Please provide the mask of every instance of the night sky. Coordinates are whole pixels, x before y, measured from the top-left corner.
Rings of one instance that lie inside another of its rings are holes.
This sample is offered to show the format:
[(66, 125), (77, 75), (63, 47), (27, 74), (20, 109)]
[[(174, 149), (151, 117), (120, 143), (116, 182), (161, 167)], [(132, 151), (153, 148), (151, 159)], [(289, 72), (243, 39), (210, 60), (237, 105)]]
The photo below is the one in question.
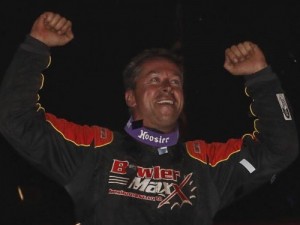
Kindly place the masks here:
[[(0, 43), (1, 47), (0, 78), (1, 79), (16, 49), (29, 31), (34, 20), (44, 11), (53, 11), (65, 16), (73, 22), (74, 40), (66, 46), (52, 49), (52, 66), (44, 72), (45, 84), (40, 93), (42, 104), (47, 111), (80, 124), (95, 124), (121, 130), (129, 117), (124, 100), (121, 75), (124, 67), (133, 56), (145, 48), (160, 47), (175, 49), (184, 56), (186, 71), (185, 79), (186, 101), (185, 110), (188, 121), (187, 138), (200, 138), (209, 141), (224, 141), (232, 137), (239, 137), (243, 134), (252, 130), (253, 125), (248, 108), (250, 99), (244, 95), (243, 78), (230, 76), (223, 68), (224, 50), (234, 44), (247, 40), (257, 43), (264, 51), (268, 61), (281, 80), (287, 95), (292, 103), (297, 125), (300, 129), (299, 81), (300, 69), (300, 2), (296, 0), (292, 1), (231, 1), (201, 0), (197, 1), (161, 0), (88, 0), (82, 1), (12, 0), (0, 7)], [(1, 190), (0, 194), (1, 224), (24, 225), (73, 225), (72, 204), (66, 192), (55, 183), (41, 174), (19, 157), (4, 139), (0, 135), (0, 167)], [(216, 218), (216, 223), (248, 221), (277, 221), (300, 221), (300, 162), (299, 158), (289, 168), (279, 175), (272, 184), (266, 184), (253, 193), (219, 212)], [(22, 189), (25, 201), (21, 201), (18, 192), (18, 186)]]

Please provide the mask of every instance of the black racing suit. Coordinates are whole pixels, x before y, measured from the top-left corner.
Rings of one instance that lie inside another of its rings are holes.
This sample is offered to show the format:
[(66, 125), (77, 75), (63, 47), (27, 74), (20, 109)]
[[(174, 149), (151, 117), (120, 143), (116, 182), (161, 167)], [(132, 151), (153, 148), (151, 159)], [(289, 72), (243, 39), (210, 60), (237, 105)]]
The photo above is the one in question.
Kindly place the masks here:
[(254, 100), (251, 106), (251, 111), (256, 118), (254, 124), (254, 132), (239, 139), (231, 139), (224, 143), (215, 142), (209, 143), (202, 140), (194, 140), (168, 147), (168, 153), (159, 155), (156, 148), (137, 141), (124, 132), (118, 132), (99, 126), (78, 125), (45, 112), (39, 103), (38, 93), (43, 83), (42, 71), (47, 67), (50, 57), (49, 49), (42, 43), (32, 38), (28, 37), (18, 50), (3, 80), (0, 92), (0, 131), (18, 153), (45, 174), (60, 184), (67, 190), (74, 202), (78, 219), (83, 225), (144, 225), (148, 224), (163, 225), (177, 225), (190, 224), (205, 225), (212, 224), (213, 218), (217, 211), (239, 197), (268, 181), (277, 173), (281, 171), (294, 161), (298, 153), (298, 140), (294, 119), (280, 83), (270, 67), (246, 78), (246, 91)]

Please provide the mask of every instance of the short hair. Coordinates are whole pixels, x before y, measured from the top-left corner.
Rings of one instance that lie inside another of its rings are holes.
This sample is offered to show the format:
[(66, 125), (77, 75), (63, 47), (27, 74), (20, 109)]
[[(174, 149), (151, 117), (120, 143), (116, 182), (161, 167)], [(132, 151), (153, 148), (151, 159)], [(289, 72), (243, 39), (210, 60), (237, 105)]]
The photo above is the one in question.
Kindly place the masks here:
[(131, 89), (135, 89), (136, 79), (141, 69), (143, 64), (147, 61), (153, 59), (162, 58), (170, 61), (176, 65), (180, 70), (181, 71), (182, 79), (183, 80), (184, 67), (183, 66), (183, 60), (182, 56), (175, 52), (174, 51), (162, 48), (154, 48), (150, 49), (147, 49), (143, 51), (139, 54), (132, 58), (128, 65), (125, 68), (123, 72), (123, 82), (125, 90)]

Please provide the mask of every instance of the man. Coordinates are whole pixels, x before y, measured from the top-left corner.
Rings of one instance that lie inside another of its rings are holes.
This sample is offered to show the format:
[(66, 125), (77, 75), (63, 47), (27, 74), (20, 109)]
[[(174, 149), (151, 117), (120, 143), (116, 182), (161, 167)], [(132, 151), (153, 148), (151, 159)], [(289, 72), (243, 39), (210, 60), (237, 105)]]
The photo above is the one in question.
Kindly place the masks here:
[(209, 143), (199, 139), (183, 143), (180, 141), (178, 123), (184, 105), (183, 88), (183, 69), (179, 58), (166, 50), (155, 49), (145, 51), (130, 62), (124, 72), (125, 100), (131, 112), (131, 116), (122, 133), (104, 127), (79, 125), (57, 117), (45, 111), (38, 102), (38, 92), (44, 82), (41, 73), (49, 63), (49, 47), (65, 45), (73, 39), (72, 26), (71, 22), (58, 14), (51, 12), (45, 12), (34, 22), (31, 31), (16, 53), (2, 83), (0, 95), (1, 112), (0, 117), (0, 131), (16, 150), (34, 166), (64, 187), (73, 199), (78, 223), (90, 225), (150, 224), (163, 225), (199, 224), (203, 225), (212, 224), (213, 218), (217, 211), (262, 184), (272, 179), (274, 175), (287, 167), (298, 155), (298, 139), (293, 116), (287, 100), (276, 76), (268, 65), (264, 55), (257, 45), (247, 41), (226, 49), (224, 68), (234, 75), (244, 75), (247, 92), (254, 100), (250, 109), (255, 117), (254, 132), (237, 139), (231, 139), (224, 143), (215, 142)]

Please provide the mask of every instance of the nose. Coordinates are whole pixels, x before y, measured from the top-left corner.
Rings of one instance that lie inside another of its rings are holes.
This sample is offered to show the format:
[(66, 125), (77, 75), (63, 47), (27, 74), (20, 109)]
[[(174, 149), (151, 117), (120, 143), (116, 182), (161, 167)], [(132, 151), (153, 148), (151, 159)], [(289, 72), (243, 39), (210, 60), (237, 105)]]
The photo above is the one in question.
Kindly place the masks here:
[(163, 92), (167, 93), (171, 93), (172, 91), (172, 86), (169, 81), (170, 80), (165, 80), (162, 84), (162, 88)]

